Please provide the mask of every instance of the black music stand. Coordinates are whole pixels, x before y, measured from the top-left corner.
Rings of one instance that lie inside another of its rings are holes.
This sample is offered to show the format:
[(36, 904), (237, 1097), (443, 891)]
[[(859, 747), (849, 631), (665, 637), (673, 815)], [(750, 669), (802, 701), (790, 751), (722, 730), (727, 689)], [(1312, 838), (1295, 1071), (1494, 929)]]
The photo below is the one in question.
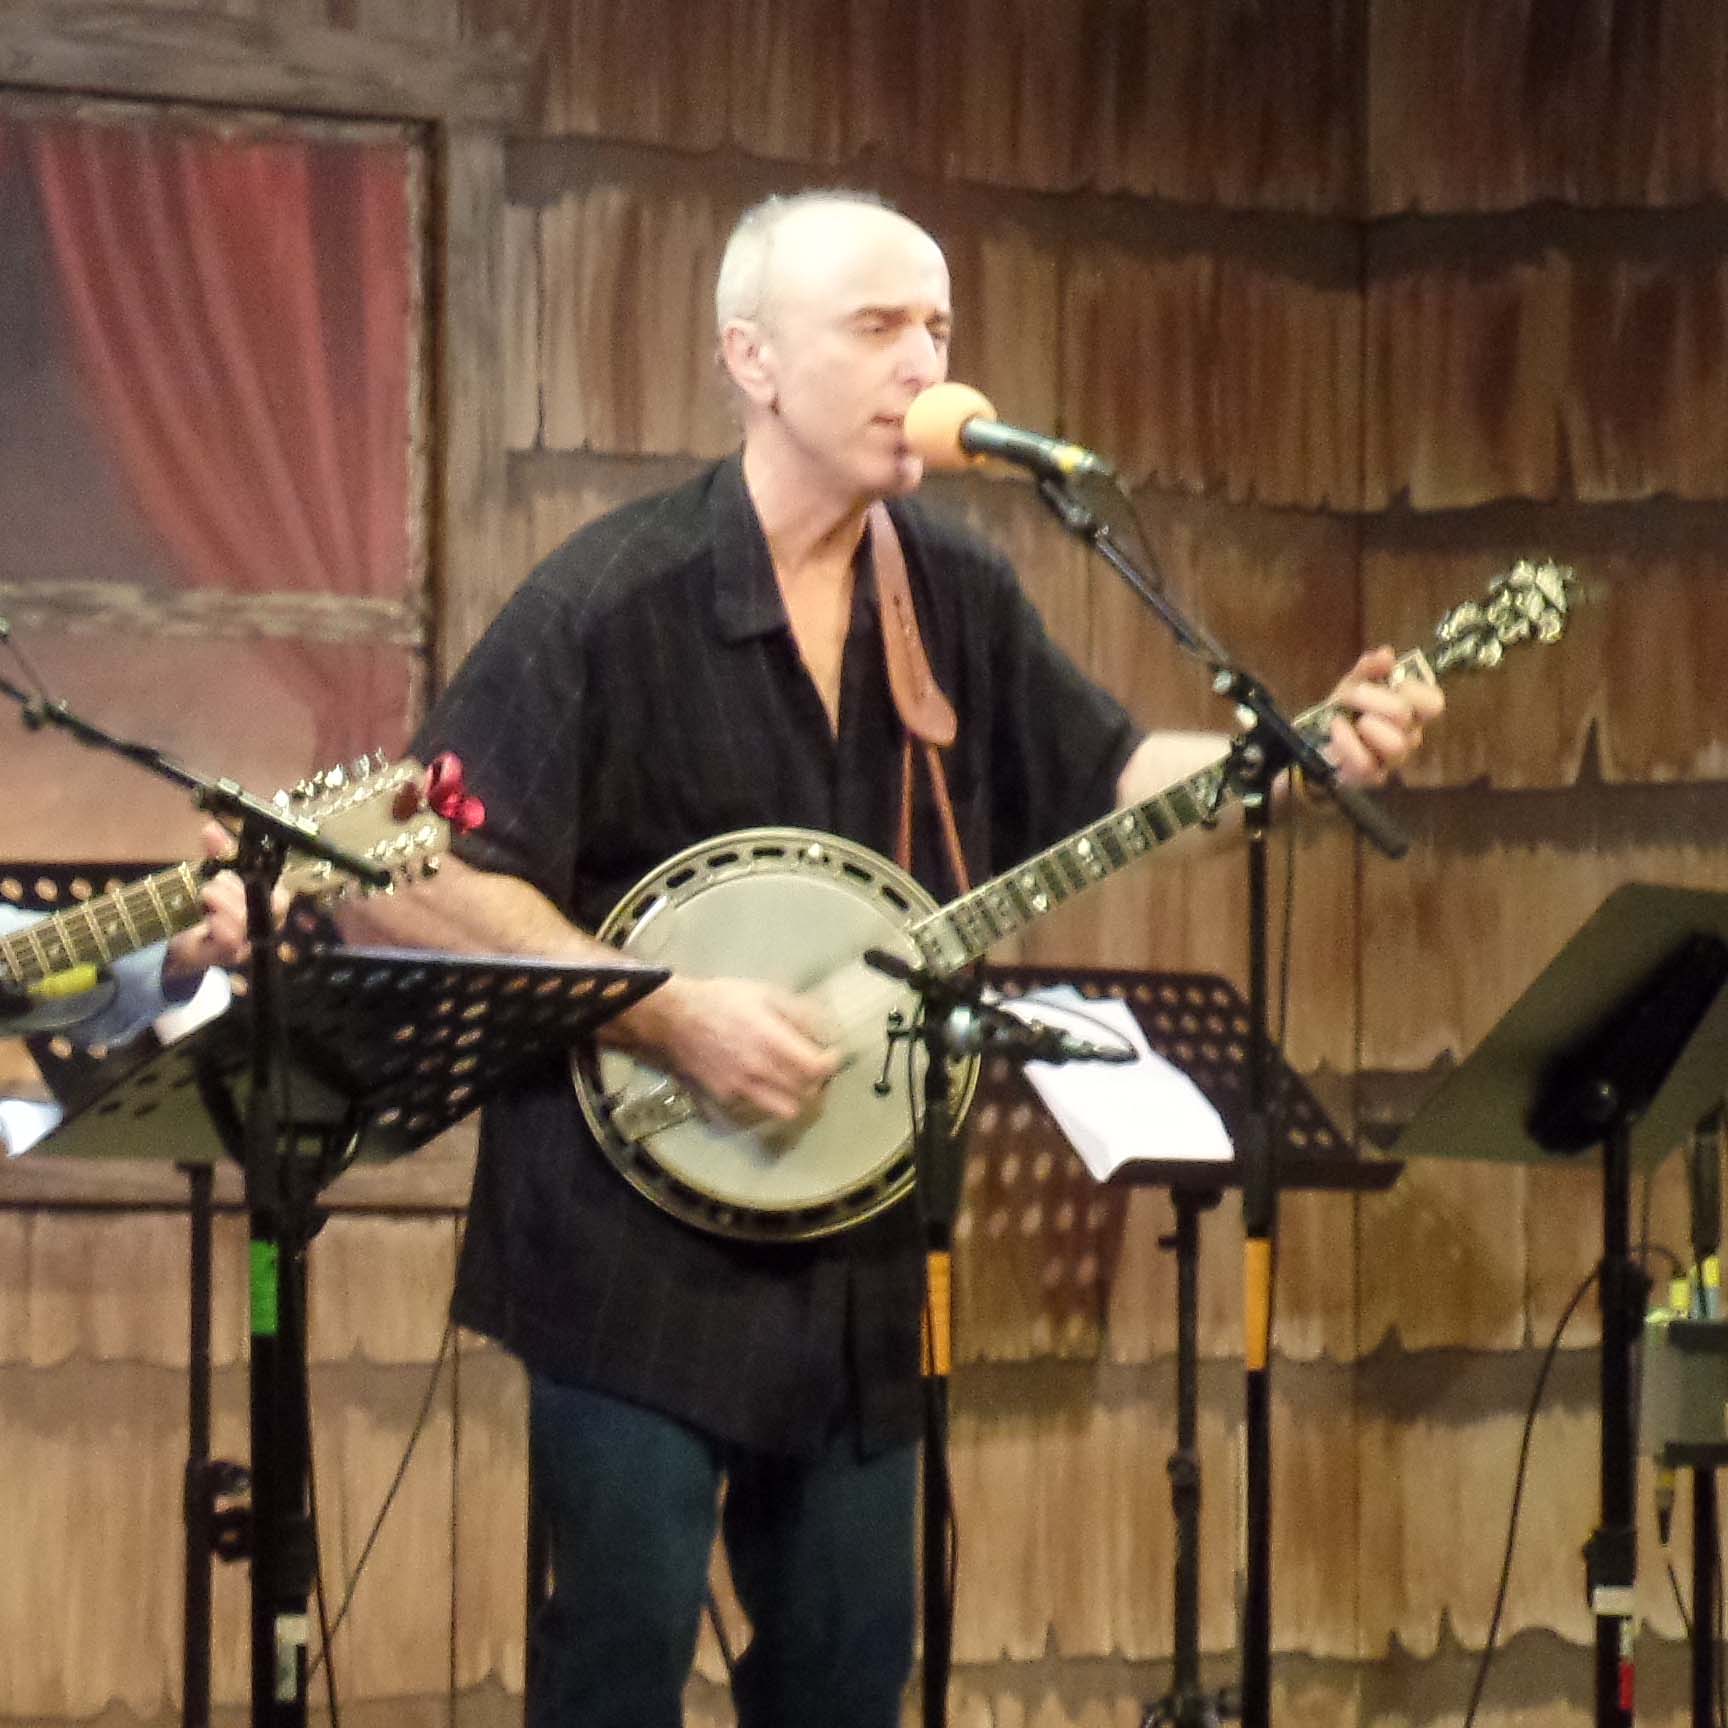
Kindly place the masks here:
[[(1244, 1186), (1243, 1161), (1160, 1158), (1154, 1153), (1124, 1162), (1110, 1178), (1111, 1185), (1165, 1187), (1175, 1212), (1175, 1230), (1159, 1244), (1174, 1252), (1177, 1274), (1176, 1446), (1167, 1462), (1177, 1540), (1174, 1579), (1173, 1668), (1171, 1690), (1147, 1707), (1141, 1728), (1210, 1728), (1222, 1717), (1240, 1715), (1239, 1700), (1227, 1693), (1207, 1694), (1200, 1686), (1199, 1624), (1201, 1471), (1197, 1444), (1199, 1231), (1201, 1215), (1218, 1204), (1225, 1189)], [(1218, 975), (1008, 966), (987, 969), (1007, 994), (1022, 994), (1070, 983), (1087, 996), (1120, 998), (1129, 1006), (1153, 1050), (1192, 1079), (1221, 1116), (1233, 1145), (1239, 1145), (1249, 1116), (1249, 1009), (1232, 983)], [(1297, 1073), (1279, 1060), (1269, 1078), (1269, 1094), (1280, 1131), (1272, 1164), (1282, 1190), (1384, 1191), (1402, 1171), (1401, 1161), (1359, 1159)]]
[(1636, 1578), (1636, 1465), (1633, 1360), (1647, 1294), (1646, 1282), (1631, 1253), (1630, 1187), (1632, 1167), (1659, 1162), (1722, 1097), (1728, 1064), (1728, 894), (1631, 883), (1612, 893), (1413, 1120), (1395, 1145), (1401, 1158), (1440, 1156), (1532, 1162), (1602, 1148), (1600, 1524), (1586, 1548), (1587, 1586), (1596, 1625), (1595, 1698), (1597, 1728), (1629, 1728), (1633, 1715), (1633, 1594)]
[[(281, 1148), (265, 1194), (248, 1190), (250, 1241), (251, 1508), (215, 1512), (214, 1499), (245, 1485), (222, 1473), (188, 1488), (188, 1530), (201, 1529), (206, 1546), (188, 1562), (208, 1568), (211, 1551), (249, 1555), (252, 1574), (252, 1721), (256, 1728), (297, 1728), (306, 1721), (308, 1602), (314, 1583), (315, 1536), (309, 1510), (310, 1420), (305, 1400), (304, 1261), (318, 1192), (355, 1160), (404, 1155), (464, 1117), (492, 1091), (591, 1032), (664, 981), (667, 972), (631, 964), (574, 967), (511, 957), (470, 957), (415, 950), (344, 948), (298, 949), (287, 944), (281, 966), (288, 1108), (280, 1114)], [(230, 1156), (244, 1163), (252, 1018), (242, 1002), (183, 1041), (131, 1063), (108, 1088), (75, 1109), (30, 1155), (159, 1158), (208, 1167)]]

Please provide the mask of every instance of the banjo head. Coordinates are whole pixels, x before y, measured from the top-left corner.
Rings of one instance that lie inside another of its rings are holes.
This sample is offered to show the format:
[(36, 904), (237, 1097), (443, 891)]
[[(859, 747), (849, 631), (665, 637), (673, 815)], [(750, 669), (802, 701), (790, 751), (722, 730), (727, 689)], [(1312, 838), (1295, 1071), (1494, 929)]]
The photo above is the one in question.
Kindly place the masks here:
[[(778, 984), (809, 999), (826, 1020), (843, 1065), (810, 1112), (791, 1123), (736, 1124), (700, 1102), (663, 1071), (628, 1052), (598, 1046), (579, 1052), (572, 1071), (583, 1112), (608, 1158), (641, 1192), (670, 1213), (711, 1232), (754, 1240), (797, 1240), (838, 1232), (882, 1210), (906, 1193), (915, 1176), (910, 1099), (920, 1099), (925, 1057), (915, 1041), (890, 1042), (890, 1027), (912, 1025), (919, 1005), (913, 990), (866, 967), (860, 956), (872, 946), (921, 962), (911, 929), (937, 906), (909, 875), (868, 849), (805, 829), (758, 829), (721, 836), (670, 859), (626, 895), (596, 934), (635, 959), (700, 976), (754, 978)], [(952, 1064), (957, 1123), (976, 1085), (977, 1058)]]

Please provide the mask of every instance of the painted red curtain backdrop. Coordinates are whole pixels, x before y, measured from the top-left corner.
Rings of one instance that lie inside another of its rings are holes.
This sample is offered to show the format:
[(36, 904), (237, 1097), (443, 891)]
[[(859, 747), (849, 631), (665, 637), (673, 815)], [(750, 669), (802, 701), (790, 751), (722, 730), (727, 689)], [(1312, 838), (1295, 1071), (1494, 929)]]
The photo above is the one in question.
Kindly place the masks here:
[[(404, 598), (408, 575), (410, 261), (406, 146), (51, 123), (29, 128), (28, 138), (80, 371), (133, 496), (187, 585), (242, 593)], [(400, 740), (399, 680), (351, 679), (375, 655), (285, 640), (278, 663), (315, 714), (320, 762)]]

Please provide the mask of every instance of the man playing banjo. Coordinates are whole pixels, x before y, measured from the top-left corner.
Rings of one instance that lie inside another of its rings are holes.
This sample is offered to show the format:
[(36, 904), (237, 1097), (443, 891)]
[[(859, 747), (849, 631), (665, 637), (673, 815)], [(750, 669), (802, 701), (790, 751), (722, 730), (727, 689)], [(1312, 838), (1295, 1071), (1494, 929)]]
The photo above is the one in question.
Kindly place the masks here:
[[(743, 422), (742, 450), (676, 490), (625, 506), (578, 532), (530, 574), (454, 679), (414, 748), (458, 751), (489, 816), (439, 881), (396, 905), (367, 909), (368, 929), (425, 945), (587, 962), (619, 956), (590, 932), (670, 859), (735, 830), (804, 831), (865, 862), (832, 872), (895, 904), (893, 857), (938, 901), (1041, 850), (1121, 804), (1137, 804), (1222, 751), (1220, 739), (1141, 732), (1051, 641), (1000, 554), (911, 499), (923, 473), (902, 428), (909, 403), (946, 374), (951, 314), (947, 264), (931, 237), (869, 196), (825, 190), (767, 202), (744, 214), (727, 245), (715, 293), (721, 359)], [(533, 1722), (551, 1728), (671, 1728), (679, 1722), (717, 1522), (754, 1636), (734, 1675), (743, 1728), (893, 1728), (911, 1661), (923, 1243), (909, 1203), (864, 1206), (849, 1227), (797, 1233), (704, 1228), (699, 1202), (656, 1204), (599, 1149), (566, 1069), (552, 1067), (488, 1107), (453, 1312), (518, 1355), (529, 1369), (534, 1466), (551, 1533), (557, 1587), (537, 1622)], [(618, 1055), (666, 1075), (696, 1121), (768, 1125), (782, 1156), (739, 1154), (795, 1172), (803, 1148), (774, 1138), (825, 1117), (859, 1063), (788, 950), (805, 938), (769, 887), (715, 935), (714, 953), (761, 952), (761, 965), (721, 977), (697, 955), (607, 1032)], [(1441, 705), (1437, 690), (1386, 684), (1393, 657), (1367, 654), (1338, 687), (1329, 751), (1352, 784), (1375, 785), (1404, 761)], [(938, 784), (909, 749), (889, 665), (905, 613), (888, 585), (891, 569), (957, 726)], [(702, 888), (701, 852), (643, 898), (657, 912)], [(844, 1141), (850, 1112), (824, 1126)]]

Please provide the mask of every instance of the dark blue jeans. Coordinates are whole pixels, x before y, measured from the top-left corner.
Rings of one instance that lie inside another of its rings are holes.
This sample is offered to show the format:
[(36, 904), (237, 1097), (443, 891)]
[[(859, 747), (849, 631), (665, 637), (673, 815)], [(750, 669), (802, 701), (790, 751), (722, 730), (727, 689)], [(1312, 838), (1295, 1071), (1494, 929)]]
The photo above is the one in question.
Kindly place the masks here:
[(754, 1631), (733, 1678), (739, 1728), (896, 1728), (912, 1655), (914, 1607), (913, 1532), (918, 1453), (910, 1445), (862, 1462), (850, 1437), (842, 1436), (818, 1460), (789, 1461), (724, 1446), (671, 1419), (616, 1399), (535, 1376), (531, 1377), (531, 1440), (539, 1505), (548, 1527), (555, 1578), (553, 1594), (536, 1617), (529, 1728), (679, 1728), (717, 1523), (721, 1522), (734, 1584)]

